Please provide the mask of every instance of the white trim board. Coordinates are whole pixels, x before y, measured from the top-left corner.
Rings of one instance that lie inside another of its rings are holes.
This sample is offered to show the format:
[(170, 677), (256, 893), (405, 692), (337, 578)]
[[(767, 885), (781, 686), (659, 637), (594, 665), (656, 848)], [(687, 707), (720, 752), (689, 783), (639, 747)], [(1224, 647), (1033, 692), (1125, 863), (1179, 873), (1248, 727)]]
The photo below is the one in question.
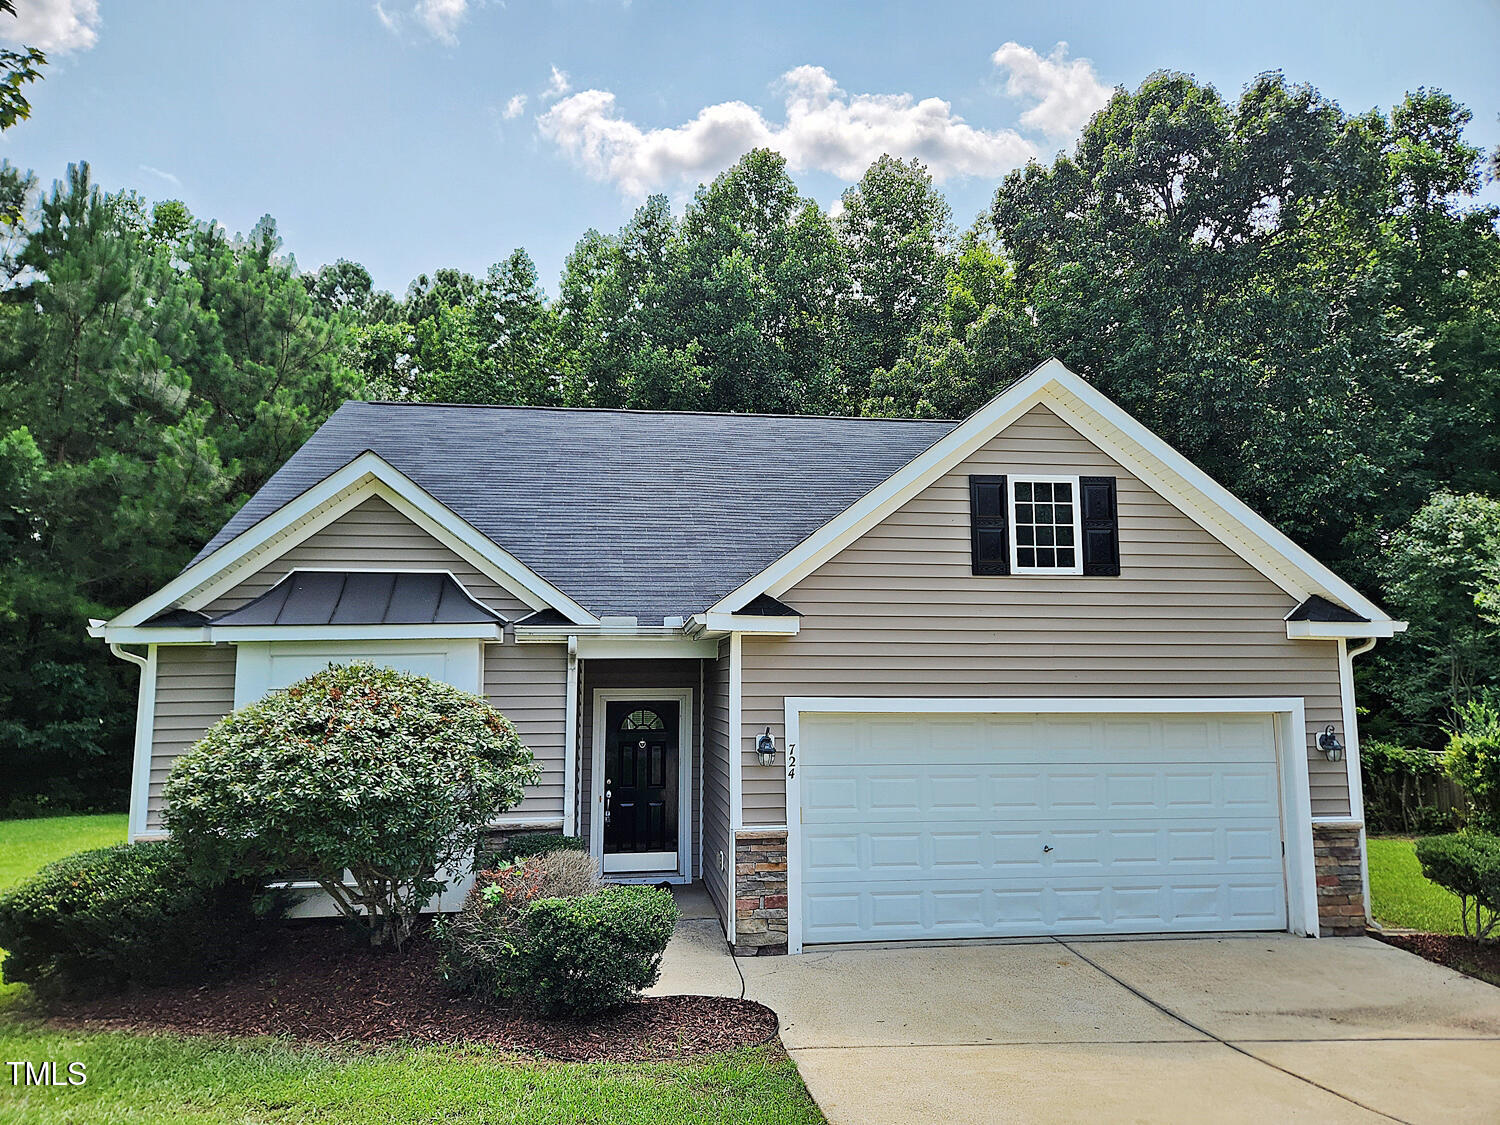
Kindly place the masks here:
[[(613, 702), (673, 702), (678, 704), (679, 720), (678, 743), (678, 830), (677, 865), (674, 877), (686, 881), (692, 877), (692, 762), (693, 750), (692, 729), (693, 689), (689, 687), (677, 688), (622, 688), (593, 688), (593, 713), (591, 755), (591, 804), (589, 832), (589, 852), (604, 867), (603, 839), (604, 821), (603, 811), (606, 704)], [(633, 872), (619, 872), (623, 879), (629, 881)], [(604, 872), (606, 878), (612, 877), (615, 872)]]
[(442, 657), (444, 670), (437, 678), (465, 691), (484, 697), (484, 665), (481, 641), (475, 640), (435, 641), (410, 640), (362, 642), (347, 640), (339, 642), (247, 642), (236, 645), (234, 704), (236, 710), (259, 700), (277, 686), (272, 660), (277, 656), (292, 657), (318, 662), (343, 664), (359, 660), (379, 661), (383, 658), (410, 658), (420, 656)]
[(1014, 383), (937, 442), (784, 555), (709, 608), (708, 613), (730, 612), (762, 593), (779, 596), (974, 453), (1033, 407), (1045, 405), (1299, 602), (1316, 593), (1328, 596), (1377, 624), (1404, 627), (1249, 508), (1180, 453), (1056, 359), (1050, 359)]
[(174, 605), (198, 609), (373, 495), (384, 499), (408, 519), (482, 571), (532, 609), (554, 608), (581, 623), (598, 624), (595, 616), (476, 529), (379, 456), (367, 451), (215, 550), (148, 597), (118, 615), (107, 627), (136, 626)]
[[(1275, 732), (1286, 876), (1288, 931), (1318, 937), (1319, 927), (1306, 742), (1305, 702), (1299, 697), (1193, 698), (952, 698), (788, 697), (784, 699), (786, 804), (789, 822), (800, 823), (801, 718), (805, 714), (937, 714), (976, 713), (1001, 714), (1269, 714), (1276, 715)], [(801, 831), (787, 832), (788, 932), (789, 954), (803, 953), (801, 906)]]

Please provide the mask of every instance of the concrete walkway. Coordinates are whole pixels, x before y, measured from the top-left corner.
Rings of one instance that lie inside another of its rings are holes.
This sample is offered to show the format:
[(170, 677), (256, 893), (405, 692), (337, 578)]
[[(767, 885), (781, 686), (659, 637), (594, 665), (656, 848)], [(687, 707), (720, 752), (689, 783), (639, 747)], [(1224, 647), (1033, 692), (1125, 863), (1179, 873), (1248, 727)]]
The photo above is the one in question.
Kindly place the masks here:
[(1191, 939), (1053, 941), (921, 947), (849, 947), (796, 957), (740, 959), (748, 996), (778, 1011), (785, 1044), (830, 1123), (980, 1125), (1010, 1122), (1400, 1122), (1500, 1123), (1500, 990), (1367, 938), (1312, 940), (1278, 934)]
[(740, 997), (744, 985), (725, 939), (723, 927), (710, 900), (700, 883), (672, 888), (680, 916), (663, 957), (660, 977), (657, 984), (646, 991), (644, 995), (700, 995)]

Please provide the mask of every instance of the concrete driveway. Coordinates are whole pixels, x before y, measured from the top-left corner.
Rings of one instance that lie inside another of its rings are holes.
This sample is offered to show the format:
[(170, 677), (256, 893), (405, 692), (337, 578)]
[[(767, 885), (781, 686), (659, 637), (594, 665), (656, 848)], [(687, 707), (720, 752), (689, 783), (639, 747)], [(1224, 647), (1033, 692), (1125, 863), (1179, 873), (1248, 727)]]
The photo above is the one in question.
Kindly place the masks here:
[(1007, 1122), (1459, 1122), (1500, 1123), (1500, 991), (1368, 938), (1313, 940), (1282, 935), (1155, 940), (1080, 940), (910, 948), (842, 948), (798, 957), (740, 959), (748, 997), (771, 1006), (782, 1018), (782, 1038), (830, 1123), (984, 1125)]

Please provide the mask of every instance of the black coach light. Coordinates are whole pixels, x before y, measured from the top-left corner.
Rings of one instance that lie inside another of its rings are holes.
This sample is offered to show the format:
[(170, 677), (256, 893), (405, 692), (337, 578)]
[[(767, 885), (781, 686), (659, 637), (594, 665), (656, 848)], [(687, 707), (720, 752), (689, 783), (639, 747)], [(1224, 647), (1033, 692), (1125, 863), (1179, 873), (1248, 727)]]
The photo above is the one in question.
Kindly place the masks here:
[(1323, 752), (1328, 760), (1332, 762), (1339, 762), (1344, 756), (1344, 746), (1338, 739), (1333, 725), (1329, 724), (1323, 733), (1318, 736), (1318, 748)]
[(763, 766), (770, 766), (774, 764), (776, 749), (776, 744), (768, 726), (764, 733), (758, 736), (756, 750), (759, 763)]

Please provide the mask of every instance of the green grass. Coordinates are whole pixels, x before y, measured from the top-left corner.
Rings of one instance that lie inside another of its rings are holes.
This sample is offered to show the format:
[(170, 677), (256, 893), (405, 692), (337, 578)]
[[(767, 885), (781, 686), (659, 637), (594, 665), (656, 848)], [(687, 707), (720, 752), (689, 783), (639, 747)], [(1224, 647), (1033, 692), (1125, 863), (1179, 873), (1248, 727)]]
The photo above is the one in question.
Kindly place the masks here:
[(116, 1034), (66, 1035), (0, 1022), (0, 1058), (85, 1063), (88, 1082), (73, 1088), (10, 1088), (8, 1068), (0, 1067), (0, 1124), (9, 1125), (248, 1122), (408, 1122), (625, 1125), (696, 1122), (730, 1125), (814, 1125), (824, 1122), (789, 1059), (765, 1049), (749, 1050), (689, 1064), (618, 1065), (523, 1062), (480, 1048), (415, 1048), (374, 1051), (317, 1050), (270, 1041), (196, 1040)]
[(1404, 837), (1372, 837), (1367, 840), (1372, 914), (1376, 921), (1384, 925), (1435, 933), (1462, 934), (1458, 898), (1423, 875), (1415, 855), (1414, 840)]
[(20, 820), (0, 821), (0, 891), (21, 881), (49, 862), (76, 852), (125, 842), (128, 819), (123, 813), (85, 816), (63, 816)]
[[(218, 1123), (372, 1122), (514, 1123), (518, 1125), (641, 1125), (709, 1123), (716, 1125), (825, 1125), (792, 1063), (776, 1048), (753, 1049), (682, 1063), (634, 1064), (562, 1064), (515, 1057), (477, 1046), (388, 1048), (377, 1050), (313, 1047), (286, 1041), (61, 1032), (48, 1029), (29, 1011), (25, 987), (0, 985), (0, 1125), (134, 1125)], [(123, 815), (0, 822), (0, 890), (19, 881), (47, 862), (75, 851), (121, 841), (126, 831)], [(85, 1065), (88, 1081), (83, 1087), (12, 1087), (9, 1060)]]

